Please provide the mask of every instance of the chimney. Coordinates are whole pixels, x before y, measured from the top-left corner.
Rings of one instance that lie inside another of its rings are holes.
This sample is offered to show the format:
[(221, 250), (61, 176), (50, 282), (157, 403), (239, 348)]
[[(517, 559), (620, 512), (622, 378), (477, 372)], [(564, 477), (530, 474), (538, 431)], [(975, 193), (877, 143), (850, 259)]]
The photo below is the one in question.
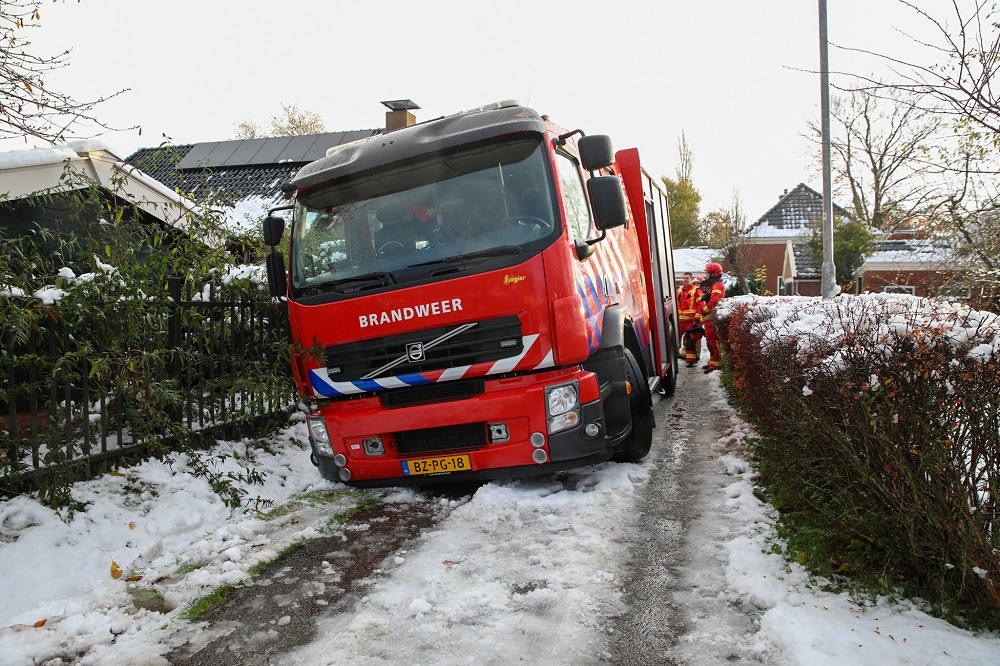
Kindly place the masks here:
[(390, 132), (416, 124), (416, 117), (409, 111), (421, 108), (409, 99), (403, 99), (401, 100), (392, 100), (380, 102), (387, 108), (385, 128), (386, 132)]

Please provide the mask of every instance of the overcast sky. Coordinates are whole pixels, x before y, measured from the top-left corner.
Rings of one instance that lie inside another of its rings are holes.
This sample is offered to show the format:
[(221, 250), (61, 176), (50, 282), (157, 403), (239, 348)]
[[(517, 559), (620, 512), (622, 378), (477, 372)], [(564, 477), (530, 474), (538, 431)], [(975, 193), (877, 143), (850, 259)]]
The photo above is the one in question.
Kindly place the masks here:
[[(803, 0), (614, 0), (526, 0), (347, 1), (179, 0), (146, 3), (133, 0), (62, 0), (41, 5), (43, 28), (30, 32), (36, 53), (52, 53), (71, 47), (70, 66), (48, 77), (49, 85), (83, 100), (130, 89), (99, 107), (99, 117), (117, 127), (140, 125), (143, 129), (105, 135), (104, 141), (123, 156), (166, 140), (178, 144), (231, 139), (236, 122), (250, 118), (266, 124), (287, 102), (322, 115), (328, 131), (375, 128), (384, 125), (383, 100), (408, 98), (419, 104), (418, 121), (508, 98), (516, 98), (568, 128), (611, 135), (617, 148), (636, 146), (651, 173), (675, 177), (678, 139), (683, 131), (694, 156), (693, 181), (703, 196), (701, 212), (727, 207), (737, 191), (749, 219), (756, 220), (788, 189), (803, 181), (821, 191), (815, 149), (805, 137), (808, 121), (819, 117), (818, 1)], [(894, 0), (829, 0), (830, 42), (891, 52), (913, 46), (892, 27), (915, 26), (914, 13)], [(868, 73), (876, 67), (831, 47), (831, 69)], [(947, 7), (947, 0), (920, 0), (921, 7)], [(33, 144), (0, 142), (0, 150), (22, 149)]]

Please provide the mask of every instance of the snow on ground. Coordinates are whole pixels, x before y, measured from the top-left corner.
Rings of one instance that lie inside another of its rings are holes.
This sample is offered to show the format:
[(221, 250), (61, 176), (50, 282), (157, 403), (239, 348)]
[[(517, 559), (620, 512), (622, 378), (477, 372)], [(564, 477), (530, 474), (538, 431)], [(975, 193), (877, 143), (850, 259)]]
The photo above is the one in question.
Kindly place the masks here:
[(607, 619), (624, 611), (618, 586), (626, 556), (624, 527), (638, 490), (649, 475), (642, 466), (607, 464), (577, 473), (482, 487), (469, 502), (456, 509), (416, 552), (401, 555), (391, 576), (376, 583), (351, 615), (331, 618), (320, 623), (320, 640), (290, 656), (283, 663), (306, 664), (506, 664), (510, 663), (565, 664), (591, 663), (597, 655), (606, 657)]
[[(622, 529), (652, 471), (651, 466), (606, 464), (570, 474), (482, 486), (472, 497), (450, 501), (453, 511), (406, 551), (387, 559), (352, 613), (322, 618), (318, 641), (285, 656), (285, 663), (310, 664), (467, 664), (524, 663), (577, 664), (607, 660), (612, 618), (626, 611), (620, 589), (627, 541)], [(0, 663), (13, 666), (46, 662), (92, 664), (164, 664), (163, 656), (189, 625), (180, 617), (187, 605), (216, 586), (245, 580), (250, 566), (273, 558), (287, 544), (316, 535), (335, 509), (323, 506), (308, 519), (277, 524), (260, 515), (227, 508), (181, 458), (145, 464), (74, 486), (78, 511), (57, 513), (26, 497), (0, 502)], [(750, 602), (763, 611), (759, 631), (731, 639), (741, 644), (738, 653), (781, 664), (1000, 664), (1000, 636), (971, 634), (923, 614), (914, 603), (862, 602), (818, 589), (801, 568), (775, 553), (774, 510), (753, 496), (753, 472), (736, 451), (714, 459), (721, 482), (712, 511), (718, 518), (699, 522), (684, 537), (692, 544), (720, 545), (726, 562), (723, 599)], [(263, 486), (246, 486), (249, 493), (284, 503), (311, 489), (333, 489), (309, 466), (304, 424), (298, 421), (270, 442), (270, 452), (257, 453), (257, 464), (267, 477)], [(221, 443), (220, 470), (235, 472), (252, 442)], [(171, 611), (138, 608), (132, 600), (155, 581)], [(382, 492), (383, 501), (450, 502), (417, 491)], [(712, 663), (698, 657), (699, 634), (689, 634), (683, 663)], [(717, 385), (712, 388), (720, 417), (735, 420)], [(357, 490), (344, 492), (345, 507), (361, 496)], [(692, 577), (708, 562), (689, 562)], [(717, 450), (734, 451), (731, 435)], [(112, 561), (124, 571), (118, 579), (112, 577)]]

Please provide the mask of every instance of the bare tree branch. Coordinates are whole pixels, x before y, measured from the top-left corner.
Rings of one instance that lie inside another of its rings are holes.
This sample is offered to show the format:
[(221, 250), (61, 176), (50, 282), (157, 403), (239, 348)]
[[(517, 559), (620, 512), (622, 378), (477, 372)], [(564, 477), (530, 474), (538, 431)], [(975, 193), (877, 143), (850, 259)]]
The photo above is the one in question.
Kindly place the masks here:
[(70, 128), (81, 122), (93, 125), (107, 132), (114, 129), (97, 119), (92, 110), (99, 104), (121, 94), (126, 90), (90, 101), (82, 102), (49, 87), (45, 82), (45, 77), (52, 72), (68, 66), (70, 50), (55, 55), (41, 56), (33, 53), (26, 33), (41, 26), (40, 0), (4, 0), (0, 5), (0, 139), (31, 136), (53, 143), (64, 140)]
[(850, 74), (864, 85), (857, 88), (879, 91), (890, 89), (906, 91), (923, 100), (923, 108), (961, 118), (994, 135), (1000, 133), (1000, 100), (992, 85), (1000, 71), (1000, 28), (996, 20), (998, 13), (992, 0), (974, 0), (971, 10), (952, 0), (951, 7), (955, 19), (952, 23), (935, 17), (909, 0), (897, 1), (923, 19), (935, 34), (936, 41), (926, 41), (907, 35), (913, 43), (932, 52), (927, 65), (866, 49), (837, 45), (838, 49), (872, 56), (888, 64), (900, 80), (888, 83)]
[[(929, 157), (937, 144), (942, 123), (940, 116), (920, 109), (905, 92), (890, 90), (880, 96), (868, 90), (855, 90), (846, 97), (835, 97), (831, 105), (832, 133), (831, 140), (834, 185), (851, 199), (854, 218), (878, 229), (887, 230), (909, 225), (920, 218), (934, 195), (934, 185), (927, 176), (932, 169)], [(817, 123), (810, 122), (811, 138), (819, 146), (821, 130)]]

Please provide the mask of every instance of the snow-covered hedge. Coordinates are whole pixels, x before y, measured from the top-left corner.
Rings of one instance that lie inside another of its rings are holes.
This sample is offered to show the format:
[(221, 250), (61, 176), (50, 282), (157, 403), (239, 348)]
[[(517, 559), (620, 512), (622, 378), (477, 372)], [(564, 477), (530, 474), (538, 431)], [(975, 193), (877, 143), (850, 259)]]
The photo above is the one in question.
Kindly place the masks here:
[(752, 454), (775, 504), (786, 512), (806, 512), (828, 528), (823, 553), (841, 573), (885, 576), (885, 583), (909, 585), (945, 611), (1000, 620), (1000, 336), (998, 316), (949, 303), (901, 295), (869, 294), (825, 300), (799, 297), (742, 297), (726, 300), (719, 310), (720, 330), (730, 372), (728, 384), (744, 415), (759, 431)]

